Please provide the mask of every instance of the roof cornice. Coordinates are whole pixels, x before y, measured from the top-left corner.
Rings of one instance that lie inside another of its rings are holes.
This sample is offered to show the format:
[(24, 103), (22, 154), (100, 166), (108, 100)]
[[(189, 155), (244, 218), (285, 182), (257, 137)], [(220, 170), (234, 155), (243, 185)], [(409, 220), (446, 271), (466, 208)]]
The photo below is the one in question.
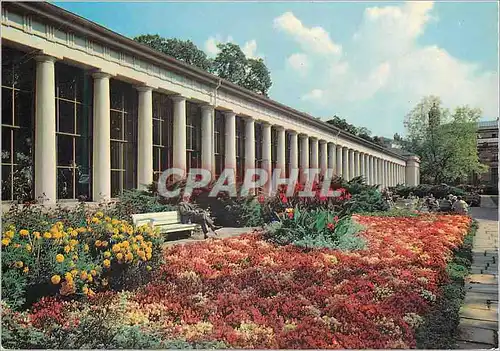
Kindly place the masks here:
[(158, 64), (173, 72), (178, 73), (198, 81), (209, 84), (215, 87), (219, 85), (218, 89), (247, 100), (262, 104), (269, 108), (288, 114), (304, 122), (347, 139), (405, 161), (406, 157), (393, 152), (379, 145), (339, 129), (325, 122), (306, 113), (297, 110), (218, 77), (199, 68), (185, 63), (174, 58), (108, 29), (94, 22), (47, 2), (29, 2), (5, 1), (1, 4), (6, 8), (12, 8), (24, 13), (32, 14), (50, 21), (73, 32), (78, 33), (114, 48), (129, 52), (138, 57)]

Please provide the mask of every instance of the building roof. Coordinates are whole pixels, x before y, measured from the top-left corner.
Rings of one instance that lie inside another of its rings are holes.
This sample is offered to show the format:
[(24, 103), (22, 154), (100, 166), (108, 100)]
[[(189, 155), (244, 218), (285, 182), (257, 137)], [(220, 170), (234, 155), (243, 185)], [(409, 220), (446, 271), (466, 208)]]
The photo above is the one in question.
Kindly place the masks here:
[(479, 129), (487, 129), (494, 128), (498, 129), (498, 118), (497, 120), (481, 121), (478, 122), (477, 125)]
[(152, 62), (160, 63), (171, 71), (182, 74), (191, 78), (214, 86), (231, 94), (288, 114), (300, 120), (347, 139), (397, 158), (404, 159), (401, 155), (379, 145), (342, 130), (308, 114), (297, 110), (218, 77), (201, 69), (183, 62), (122, 35), (108, 29), (101, 25), (47, 2), (14, 2), (2, 2), (4, 8), (9, 7), (25, 13), (34, 14), (38, 18), (42, 18), (58, 25), (59, 28), (65, 28), (70, 31), (82, 34), (90, 38), (103, 43), (119, 50), (125, 50), (139, 58)]

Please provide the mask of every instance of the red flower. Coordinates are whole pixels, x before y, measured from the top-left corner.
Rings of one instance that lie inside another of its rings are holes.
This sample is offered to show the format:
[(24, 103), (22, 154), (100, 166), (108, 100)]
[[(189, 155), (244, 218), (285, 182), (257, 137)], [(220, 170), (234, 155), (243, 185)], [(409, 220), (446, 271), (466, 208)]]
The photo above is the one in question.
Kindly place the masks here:
[(335, 224), (333, 223), (329, 223), (328, 222), (327, 227), (329, 230), (334, 230), (335, 226)]
[(265, 197), (264, 195), (260, 195), (258, 198), (258, 202), (261, 204), (263, 204), (265, 201)]

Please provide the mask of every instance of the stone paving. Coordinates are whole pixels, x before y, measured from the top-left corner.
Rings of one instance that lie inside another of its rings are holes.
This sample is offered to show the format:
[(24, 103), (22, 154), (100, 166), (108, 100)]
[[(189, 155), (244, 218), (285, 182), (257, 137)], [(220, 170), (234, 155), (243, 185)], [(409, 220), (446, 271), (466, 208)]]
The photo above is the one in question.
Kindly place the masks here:
[(473, 242), (473, 261), (470, 274), (466, 280), (467, 293), (461, 311), (458, 348), (463, 349), (490, 349), (498, 347), (498, 227), (498, 208), (493, 208), (489, 202), (486, 207), (472, 208), (470, 213), (479, 223), (479, 228)]

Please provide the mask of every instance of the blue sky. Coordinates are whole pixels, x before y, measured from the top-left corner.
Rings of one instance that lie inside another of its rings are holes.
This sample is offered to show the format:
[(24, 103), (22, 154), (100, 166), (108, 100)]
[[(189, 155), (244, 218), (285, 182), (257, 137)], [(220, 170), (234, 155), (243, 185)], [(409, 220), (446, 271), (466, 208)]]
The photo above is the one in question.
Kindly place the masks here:
[(375, 135), (392, 136), (395, 132), (404, 133), (403, 116), (424, 96), (433, 94), (441, 97), (445, 106), (451, 108), (466, 104), (483, 109), (483, 119), (498, 118), (498, 11), (496, 2), (451, 3), (447, 2), (400, 2), (258, 3), (200, 3), (64, 2), (57, 5), (129, 37), (148, 33), (191, 40), (210, 55), (216, 55), (216, 42), (232, 41), (240, 45), (248, 56), (263, 57), (273, 80), (270, 97), (297, 109), (325, 119), (336, 114), (345, 118), (351, 123), (369, 128)]

